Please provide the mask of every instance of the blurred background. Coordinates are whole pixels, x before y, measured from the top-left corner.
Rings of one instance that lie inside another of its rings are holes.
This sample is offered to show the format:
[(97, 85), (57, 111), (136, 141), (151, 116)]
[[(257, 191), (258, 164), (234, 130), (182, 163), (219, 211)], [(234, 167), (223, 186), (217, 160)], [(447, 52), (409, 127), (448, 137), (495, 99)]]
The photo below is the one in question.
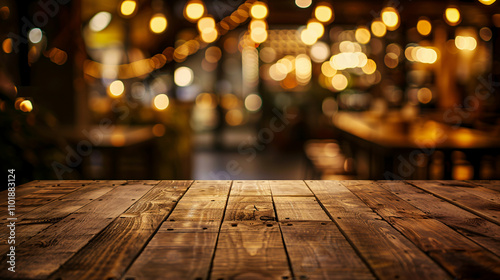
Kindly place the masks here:
[(282, 0), (278, 1), (208, 0), (165, 1), (161, 0), (56, 0), (26, 1), (0, 0), (0, 157), (3, 170), (16, 169), (18, 183), (38, 179), (500, 179), (500, 103), (498, 90), (500, 85), (500, 5), (493, 0), (417, 1), (338, 1)]

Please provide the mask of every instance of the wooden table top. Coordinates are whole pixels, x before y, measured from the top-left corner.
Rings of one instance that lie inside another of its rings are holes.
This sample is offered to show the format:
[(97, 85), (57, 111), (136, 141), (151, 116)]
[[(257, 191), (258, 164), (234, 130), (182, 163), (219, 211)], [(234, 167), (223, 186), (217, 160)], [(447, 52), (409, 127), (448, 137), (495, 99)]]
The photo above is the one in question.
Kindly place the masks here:
[[(2, 216), (0, 278), (8, 279), (253, 279), (500, 279), (500, 181), (241, 181), (35, 181), (16, 187), (15, 216), (9, 216), (7, 210), (7, 191), (2, 192)], [(12, 249), (5, 223), (15, 222), (15, 272), (9, 271), (8, 254)]]
[(370, 112), (338, 112), (333, 119), (333, 123), (338, 129), (362, 139), (383, 147), (418, 149), (427, 148), (431, 147), (441, 149), (500, 149), (500, 144), (497, 131), (484, 131), (476, 129), (454, 126), (424, 118), (415, 120), (411, 123), (404, 123), (400, 114), (396, 112), (392, 112), (383, 118), (373, 116)]

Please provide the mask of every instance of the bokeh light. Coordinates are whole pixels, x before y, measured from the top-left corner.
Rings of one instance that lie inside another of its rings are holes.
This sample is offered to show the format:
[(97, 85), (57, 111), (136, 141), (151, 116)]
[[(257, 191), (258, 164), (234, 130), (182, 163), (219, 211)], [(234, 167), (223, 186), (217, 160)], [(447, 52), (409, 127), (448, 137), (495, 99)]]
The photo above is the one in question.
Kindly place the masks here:
[(258, 1), (254, 3), (251, 8), (250, 11), (251, 16), (255, 19), (263, 19), (267, 17), (268, 11), (267, 5), (265, 3)]
[(150, 21), (150, 27), (151, 31), (158, 34), (159, 33), (161, 33), (165, 31), (167, 27), (167, 20), (163, 14), (162, 13), (158, 13), (154, 15), (153, 16)]
[(461, 17), (460, 13), (457, 7), (451, 6), (445, 10), (445, 12), (444, 16), (447, 23), (452, 26), (458, 25), (460, 23)]
[(94, 15), (91, 19), (89, 23), (89, 27), (92, 31), (97, 32), (104, 30), (109, 24), (111, 22), (112, 16), (109, 12), (102, 11)]
[(135, 12), (137, 4), (136, 3), (134, 0), (126, 0), (121, 3), (120, 10), (121, 14), (125, 16), (129, 16), (133, 14)]
[(205, 8), (202, 1), (192, 0), (187, 3), (187, 4), (185, 8), (185, 15), (188, 19), (193, 21), (198, 19), (202, 17), (203, 16), (205, 12)]
[(159, 94), (154, 98), (153, 102), (155, 109), (160, 110), (165, 110), (169, 105), (169, 99), (167, 95), (165, 94)]
[(123, 82), (119, 80), (115, 80), (110, 84), (108, 88), (108, 92), (111, 97), (118, 97), (122, 95), (125, 89), (124, 84)]
[(430, 22), (427, 18), (423, 17), (421, 17), (417, 23), (417, 30), (421, 35), (425, 36), (429, 35), (432, 29), (432, 26)]
[(42, 39), (42, 32), (40, 28), (34, 28), (30, 30), (28, 34), (29, 41), (35, 44), (40, 42)]
[(262, 101), (261, 97), (257, 94), (249, 94), (245, 99), (244, 103), (245, 107), (248, 111), (254, 112), (258, 111), (261, 107), (262, 105)]
[(371, 30), (374, 36), (379, 37), (381, 37), (385, 36), (387, 30), (386, 26), (382, 21), (378, 20), (374, 20), (371, 25)]
[(333, 11), (331, 7), (325, 4), (320, 4), (315, 8), (314, 13), (314, 15), (316, 19), (322, 22), (328, 22), (333, 19)]
[(184, 66), (177, 68), (174, 72), (174, 81), (177, 86), (183, 87), (191, 85), (193, 81), (194, 77), (193, 71), (189, 67)]

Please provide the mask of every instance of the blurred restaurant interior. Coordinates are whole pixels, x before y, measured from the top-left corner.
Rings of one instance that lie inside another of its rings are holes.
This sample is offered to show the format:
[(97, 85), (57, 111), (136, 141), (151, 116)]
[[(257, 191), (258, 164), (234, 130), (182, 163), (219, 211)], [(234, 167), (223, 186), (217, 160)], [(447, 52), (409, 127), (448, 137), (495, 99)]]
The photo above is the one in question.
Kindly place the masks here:
[(36, 179), (420, 179), (500, 179), (500, 36), (500, 4), (492, 0), (394, 0), (390, 1), (242, 0), (46, 0), (28, 1), (0, 0), (0, 151), (3, 170), (15, 168), (19, 183)]

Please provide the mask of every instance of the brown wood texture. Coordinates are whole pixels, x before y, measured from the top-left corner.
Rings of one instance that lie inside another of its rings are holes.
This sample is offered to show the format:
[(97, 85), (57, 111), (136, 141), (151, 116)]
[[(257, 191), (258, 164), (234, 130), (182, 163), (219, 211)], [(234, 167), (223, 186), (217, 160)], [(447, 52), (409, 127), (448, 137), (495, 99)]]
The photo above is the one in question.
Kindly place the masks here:
[(393, 226), (422, 250), (427, 253), (450, 272), (454, 277), (458, 277), (481, 279), (491, 279), (500, 278), (500, 260), (498, 257), (449, 227), (437, 220), (429, 217), (423, 212), (404, 200), (382, 188), (376, 183), (368, 181), (346, 181), (341, 183), (343, 184), (373, 210)]
[(176, 207), (144, 249), (140, 255), (132, 264), (130, 268), (126, 273), (126, 278), (139, 279), (207, 279), (212, 258), (214, 253), (221, 221), (224, 214), (227, 199), (231, 185), (231, 181), (206, 181), (202, 182), (194, 182), (177, 204), (180, 208)]
[[(16, 187), (16, 273), (8, 271), (9, 231), (0, 230), (0, 279), (123, 279), (127, 280), (160, 279), (302, 279), (500, 279), (500, 181), (242, 181), (171, 181), (167, 180), (85, 181), (35, 181)], [(7, 192), (1, 192), (1, 225), (5, 230), (7, 222)]]

